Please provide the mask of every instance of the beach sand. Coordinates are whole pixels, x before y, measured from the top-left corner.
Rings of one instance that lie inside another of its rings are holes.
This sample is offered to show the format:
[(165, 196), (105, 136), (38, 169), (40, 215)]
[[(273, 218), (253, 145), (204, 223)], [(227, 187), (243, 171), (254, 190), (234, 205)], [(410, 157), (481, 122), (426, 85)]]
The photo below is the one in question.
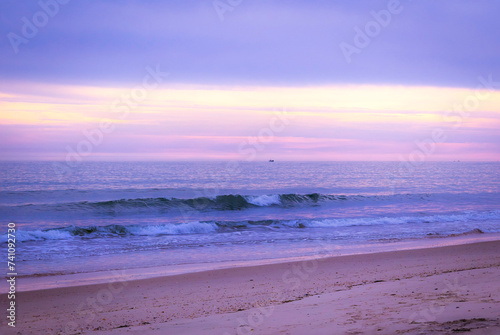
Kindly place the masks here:
[[(234, 268), (131, 281), (122, 281), (118, 272), (113, 283), (21, 292), (17, 294), (17, 317), (16, 328), (8, 327), (3, 315), (0, 334), (71, 334), (88, 333), (100, 335), (113, 334), (308, 334), (500, 334), (500, 240), (478, 243), (432, 248), (335, 257), (307, 261)], [(6, 294), (0, 296), (1, 306), (7, 306)]]

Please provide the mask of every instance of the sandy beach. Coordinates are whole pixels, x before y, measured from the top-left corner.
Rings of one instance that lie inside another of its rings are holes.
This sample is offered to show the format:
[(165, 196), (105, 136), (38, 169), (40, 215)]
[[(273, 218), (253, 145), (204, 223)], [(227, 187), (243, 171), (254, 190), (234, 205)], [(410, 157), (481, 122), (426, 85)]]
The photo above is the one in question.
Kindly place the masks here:
[[(118, 272), (113, 283), (23, 292), (17, 294), (18, 307), (16, 329), (8, 327), (4, 317), (2, 323), (2, 334), (77, 334), (82, 333), (105, 334), (309, 334), (451, 334), (463, 332), (473, 334), (498, 334), (500, 330), (499, 306), (500, 300), (500, 241), (487, 242), (432, 248), (335, 257), (325, 259), (218, 270), (133, 281), (121, 281)], [(1, 296), (2, 306), (6, 306), (6, 294)]]

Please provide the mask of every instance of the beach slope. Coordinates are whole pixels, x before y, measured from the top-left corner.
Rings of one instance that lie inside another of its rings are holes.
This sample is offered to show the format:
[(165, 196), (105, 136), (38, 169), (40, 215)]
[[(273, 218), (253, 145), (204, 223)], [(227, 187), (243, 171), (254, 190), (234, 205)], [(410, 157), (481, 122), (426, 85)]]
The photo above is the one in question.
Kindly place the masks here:
[[(105, 334), (327, 334), (500, 334), (500, 240), (478, 243), (432, 248), (335, 257), (325, 259), (218, 270), (133, 281), (124, 281), (118, 276), (113, 283), (23, 292), (17, 294), (18, 316), (16, 328), (12, 329), (2, 322), (2, 334), (76, 334), (80, 333)], [(1, 295), (1, 304), (5, 307), (6, 295)]]

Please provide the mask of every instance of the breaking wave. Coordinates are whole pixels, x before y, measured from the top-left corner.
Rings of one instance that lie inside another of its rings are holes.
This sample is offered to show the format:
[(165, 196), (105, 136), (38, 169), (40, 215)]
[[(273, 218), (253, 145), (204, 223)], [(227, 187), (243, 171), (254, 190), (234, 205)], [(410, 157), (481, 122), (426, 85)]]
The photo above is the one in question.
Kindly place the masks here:
[[(289, 229), (320, 228), (334, 228), (356, 226), (381, 226), (387, 227), (393, 225), (447, 223), (473, 223), (489, 220), (500, 220), (500, 211), (473, 212), (465, 212), (457, 214), (447, 214), (412, 216), (390, 216), (343, 218), (311, 219), (283, 220), (209, 221), (195, 221), (175, 224), (135, 225), (120, 225), (116, 224), (103, 226), (74, 226), (37, 230), (17, 230), (16, 239), (21, 242), (30, 241), (56, 240), (117, 237), (138, 236), (150, 236), (196, 234), (206, 234), (261, 229), (285, 230)], [(5, 234), (0, 236), (0, 242), (6, 242), (8, 236)]]
[(297, 194), (281, 194), (261, 195), (257, 196), (233, 194), (229, 195), (222, 195), (214, 197), (201, 197), (188, 199), (168, 198), (150, 198), (126, 199), (98, 202), (84, 202), (76, 203), (73, 205), (94, 208), (139, 208), (143, 207), (158, 208), (177, 208), (188, 207), (199, 210), (240, 210), (255, 207), (288, 207), (303, 204), (315, 204), (321, 201), (334, 200), (346, 200), (345, 196), (324, 195), (316, 193), (303, 195)]
[(281, 208), (285, 209), (297, 207), (311, 207), (342, 202), (367, 202), (371, 201), (387, 203), (412, 200), (421, 201), (429, 200), (429, 195), (414, 194), (385, 196), (337, 195), (331, 195), (316, 193), (309, 194), (284, 194), (250, 195), (231, 194), (212, 197), (201, 197), (185, 199), (177, 198), (166, 198), (162, 197), (148, 198), (124, 199), (94, 202), (90, 201), (68, 202), (53, 204), (28, 204), (13, 206), (0, 206), (5, 210), (14, 210), (24, 212), (29, 211), (59, 213), (69, 212), (122, 213), (128, 213), (192, 211), (239, 211), (254, 208)]

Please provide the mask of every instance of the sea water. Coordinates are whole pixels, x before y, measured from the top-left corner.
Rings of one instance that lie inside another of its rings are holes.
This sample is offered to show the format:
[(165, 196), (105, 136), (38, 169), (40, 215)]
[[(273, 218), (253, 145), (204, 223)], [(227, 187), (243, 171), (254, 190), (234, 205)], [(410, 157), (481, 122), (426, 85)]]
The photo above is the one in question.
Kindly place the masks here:
[(240, 264), (326, 255), (357, 247), (444, 237), (469, 233), (500, 233), (500, 162), (425, 162), (411, 165), (398, 162), (234, 162), (75, 162), (71, 164), (48, 162), (3, 162), (0, 166), (0, 243), (6, 246), (8, 222), (16, 223), (17, 268), (20, 277), (49, 278), (55, 275), (97, 273), (101, 271), (162, 268), (208, 268), (222, 264)]

